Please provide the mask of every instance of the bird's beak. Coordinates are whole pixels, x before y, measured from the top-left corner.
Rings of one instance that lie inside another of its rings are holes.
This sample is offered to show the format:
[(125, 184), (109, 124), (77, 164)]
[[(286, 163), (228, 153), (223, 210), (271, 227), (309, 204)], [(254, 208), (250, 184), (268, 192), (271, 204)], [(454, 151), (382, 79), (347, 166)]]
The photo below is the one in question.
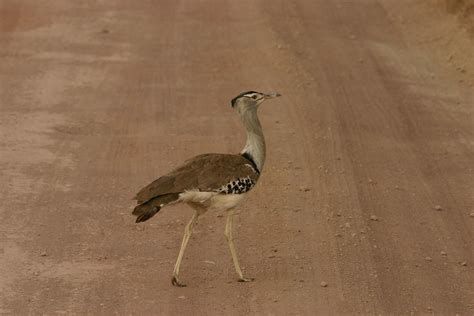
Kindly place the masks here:
[(263, 98), (268, 99), (279, 97), (282, 95), (276, 92), (271, 92), (273, 93), (269, 93), (265, 94), (265, 97)]

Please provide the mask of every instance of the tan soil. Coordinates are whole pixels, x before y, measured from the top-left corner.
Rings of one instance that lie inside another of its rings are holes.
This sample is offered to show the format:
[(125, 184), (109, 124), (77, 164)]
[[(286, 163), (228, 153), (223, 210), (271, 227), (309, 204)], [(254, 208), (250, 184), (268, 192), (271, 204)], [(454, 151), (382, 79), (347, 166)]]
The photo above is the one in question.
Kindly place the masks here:
[[(64, 1), (4, 0), (0, 2), (0, 298), (0, 313), (25, 314), (159, 314), (232, 315), (397, 314), (474, 314), (473, 196), (474, 178), (473, 125), (472, 41), (458, 14), (449, 14), (440, 0), (437, 6), (427, 6), (425, 1), (285, 1), (281, 0), (241, 1)], [(245, 136), (228, 100), (247, 89), (279, 91), (284, 97), (263, 106), (260, 112), (268, 143), (268, 160), (259, 185), (239, 211), (235, 233), (238, 251), (247, 275), (257, 279), (251, 283), (238, 283), (223, 234), (224, 219), (218, 214), (207, 214), (200, 219), (184, 259), (181, 276), (188, 288), (171, 287), (170, 278), (185, 224), (193, 212), (184, 205), (166, 209), (142, 226), (133, 223), (131, 198), (138, 189), (190, 156), (206, 152), (239, 152)]]

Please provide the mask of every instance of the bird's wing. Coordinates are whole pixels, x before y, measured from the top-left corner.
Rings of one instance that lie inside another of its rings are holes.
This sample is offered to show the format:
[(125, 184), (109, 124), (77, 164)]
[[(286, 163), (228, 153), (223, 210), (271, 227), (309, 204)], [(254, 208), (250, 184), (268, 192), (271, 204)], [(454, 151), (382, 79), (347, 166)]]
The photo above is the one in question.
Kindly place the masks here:
[(220, 192), (221, 189), (233, 181), (240, 179), (249, 179), (253, 186), (258, 181), (259, 173), (249, 160), (240, 155), (224, 154), (205, 154), (194, 157), (188, 160), (181, 166), (151, 183), (138, 192), (135, 198), (140, 204), (159, 196), (172, 193), (180, 193), (189, 190), (196, 190), (206, 192)]

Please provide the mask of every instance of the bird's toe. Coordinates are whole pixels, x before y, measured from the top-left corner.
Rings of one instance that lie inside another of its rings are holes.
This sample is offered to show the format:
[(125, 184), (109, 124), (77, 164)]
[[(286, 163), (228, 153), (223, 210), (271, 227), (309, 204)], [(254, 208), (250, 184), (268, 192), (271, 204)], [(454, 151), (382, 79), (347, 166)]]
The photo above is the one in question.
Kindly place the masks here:
[(173, 286), (182, 287), (186, 287), (186, 284), (181, 283), (176, 276), (173, 276), (171, 282)]
[(241, 282), (250, 282), (254, 281), (254, 278), (246, 278), (242, 277), (241, 279), (240, 277), (238, 281)]

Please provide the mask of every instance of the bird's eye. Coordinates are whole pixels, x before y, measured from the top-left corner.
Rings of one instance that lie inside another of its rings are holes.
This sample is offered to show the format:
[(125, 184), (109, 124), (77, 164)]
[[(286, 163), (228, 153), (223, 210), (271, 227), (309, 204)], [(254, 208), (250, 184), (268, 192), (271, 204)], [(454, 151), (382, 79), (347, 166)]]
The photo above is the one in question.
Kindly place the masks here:
[(258, 96), (254, 95), (251, 97), (255, 100), (258, 98), (256, 97)]

